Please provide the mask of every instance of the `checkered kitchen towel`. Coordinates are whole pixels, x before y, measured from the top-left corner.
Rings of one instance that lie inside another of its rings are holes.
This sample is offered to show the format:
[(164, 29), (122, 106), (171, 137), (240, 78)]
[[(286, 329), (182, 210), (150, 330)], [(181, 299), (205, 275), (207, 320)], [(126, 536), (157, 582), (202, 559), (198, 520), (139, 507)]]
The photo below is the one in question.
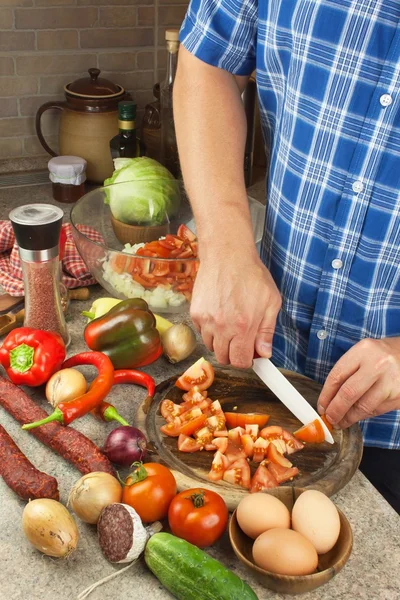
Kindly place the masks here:
[[(11, 223), (10, 221), (0, 221), (0, 285), (4, 291), (12, 296), (24, 296), (24, 288), (21, 264), (17, 245)], [(88, 270), (79, 254), (72, 236), (72, 225), (68, 223), (62, 225), (62, 231), (60, 239), (60, 256), (62, 259), (62, 278), (63, 282), (68, 289), (83, 287), (97, 283)], [(102, 236), (95, 230), (86, 226), (80, 225), (79, 229), (82, 233), (95, 242), (104, 243)]]

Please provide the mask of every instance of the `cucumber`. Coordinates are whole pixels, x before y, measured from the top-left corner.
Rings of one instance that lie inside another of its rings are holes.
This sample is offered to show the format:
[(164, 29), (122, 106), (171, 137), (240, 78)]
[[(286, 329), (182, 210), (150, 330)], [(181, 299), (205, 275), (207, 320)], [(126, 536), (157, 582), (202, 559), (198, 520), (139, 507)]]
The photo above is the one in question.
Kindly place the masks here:
[(147, 543), (144, 556), (146, 564), (162, 584), (169, 591), (179, 600), (259, 600), (253, 590), (242, 579), (197, 547), (168, 533), (157, 533), (152, 536)]

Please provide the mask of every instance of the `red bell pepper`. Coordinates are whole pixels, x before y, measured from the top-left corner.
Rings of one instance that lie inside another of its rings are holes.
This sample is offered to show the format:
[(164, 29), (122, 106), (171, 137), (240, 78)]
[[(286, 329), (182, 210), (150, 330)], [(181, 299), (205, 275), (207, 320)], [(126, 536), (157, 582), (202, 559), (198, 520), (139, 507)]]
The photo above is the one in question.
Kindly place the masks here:
[(162, 353), (161, 339), (157, 329), (155, 317), (144, 300), (139, 298), (133, 298), (121, 302), (104, 315), (90, 322), (85, 328), (84, 335), (86, 343), (91, 350), (100, 351), (110, 357), (115, 369), (131, 369), (147, 365), (155, 361)]
[(47, 382), (54, 373), (59, 370), (66, 356), (66, 347), (61, 337), (57, 332), (46, 331), (25, 327), (21, 327), (10, 332), (5, 339), (0, 349), (0, 362), (5, 369), (11, 381), (16, 385), (39, 386)]

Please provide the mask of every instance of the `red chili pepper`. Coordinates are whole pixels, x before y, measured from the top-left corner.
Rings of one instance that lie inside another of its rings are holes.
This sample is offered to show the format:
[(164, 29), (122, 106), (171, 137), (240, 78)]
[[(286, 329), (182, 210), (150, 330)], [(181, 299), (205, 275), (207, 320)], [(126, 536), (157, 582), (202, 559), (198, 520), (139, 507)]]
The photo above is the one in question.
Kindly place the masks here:
[[(155, 391), (155, 381), (151, 376), (143, 372), (131, 369), (114, 370), (114, 385), (121, 384), (131, 383), (140, 385), (146, 388), (148, 393), (145, 403), (150, 403)], [(95, 408), (92, 412), (95, 416), (107, 422), (114, 420), (118, 421), (123, 425), (129, 425), (117, 411), (114, 406), (103, 401), (99, 406)]]
[(94, 365), (98, 370), (98, 374), (87, 392), (81, 396), (69, 402), (63, 402), (59, 404), (53, 413), (43, 420), (23, 425), (22, 429), (31, 429), (53, 421), (57, 421), (65, 425), (69, 425), (72, 421), (83, 416), (88, 413), (100, 404), (108, 394), (112, 387), (114, 375), (114, 369), (110, 359), (102, 353), (98, 352), (83, 352), (72, 357), (63, 363), (62, 368), (68, 368), (80, 365)]
[(11, 381), (16, 385), (39, 386), (47, 382), (53, 373), (59, 370), (65, 358), (66, 352), (65, 345), (60, 335), (56, 332), (46, 331), (25, 327), (21, 327), (10, 332), (5, 339), (0, 349), (0, 362), (6, 370)]

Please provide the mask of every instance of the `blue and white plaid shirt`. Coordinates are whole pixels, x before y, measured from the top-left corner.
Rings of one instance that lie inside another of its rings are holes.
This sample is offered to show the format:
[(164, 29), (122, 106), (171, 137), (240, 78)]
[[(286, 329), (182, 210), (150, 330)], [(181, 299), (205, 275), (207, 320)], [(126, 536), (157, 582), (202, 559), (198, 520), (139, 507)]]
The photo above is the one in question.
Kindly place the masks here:
[[(283, 306), (279, 316), (274, 341), (274, 361), (323, 382), (333, 365), (347, 350), (361, 339), (400, 336), (400, 6), (399, 0), (222, 0), (192, 0), (181, 33), (181, 41), (188, 50), (204, 61), (238, 75), (248, 75), (256, 68), (262, 126), (270, 156), (266, 223), (261, 254), (283, 296)], [(362, 422), (365, 445), (400, 449), (400, 410)]]

